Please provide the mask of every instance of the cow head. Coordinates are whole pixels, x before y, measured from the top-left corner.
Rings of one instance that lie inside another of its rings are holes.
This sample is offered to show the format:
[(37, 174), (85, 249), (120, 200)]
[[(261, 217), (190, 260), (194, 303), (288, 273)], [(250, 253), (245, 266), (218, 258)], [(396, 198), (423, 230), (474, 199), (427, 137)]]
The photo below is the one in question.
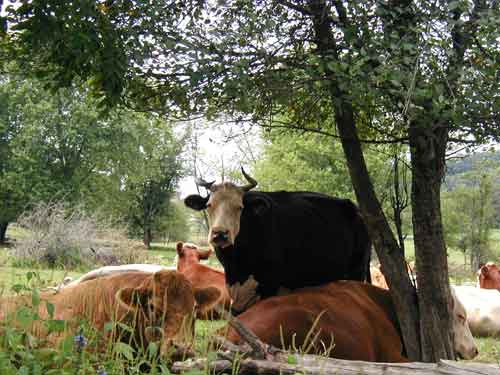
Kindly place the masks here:
[(244, 207), (243, 202), (244, 193), (257, 186), (257, 181), (248, 175), (242, 167), (242, 173), (249, 183), (244, 186), (238, 186), (232, 183), (226, 182), (220, 184), (216, 184), (197, 179), (197, 184), (208, 189), (210, 193), (206, 198), (199, 195), (191, 195), (185, 198), (184, 203), (189, 207), (196, 210), (207, 209), (210, 226), (208, 238), (209, 243), (218, 248), (224, 248), (233, 245), (240, 229), (240, 220), (242, 211)]
[(196, 310), (204, 310), (213, 306), (221, 296), (220, 291), (216, 287), (198, 288), (193, 288), (188, 280), (181, 273), (171, 270), (163, 270), (155, 273), (136, 288), (124, 288), (118, 291), (116, 297), (118, 304), (126, 309), (133, 316), (139, 341), (146, 348), (149, 342), (161, 341), (160, 354), (176, 357), (187, 350), (186, 343), (191, 343), (194, 335), (194, 318)]
[(178, 242), (176, 246), (178, 258), (177, 266), (177, 270), (181, 271), (190, 265), (200, 263), (200, 260), (205, 260), (209, 258), (212, 253), (212, 249), (204, 250), (200, 250), (196, 245), (188, 243)]
[(454, 338), (453, 341), (455, 354), (460, 357), (467, 360), (472, 359), (478, 355), (478, 350), (468, 324), (467, 319), (467, 313), (464, 306), (458, 299), (452, 287), (451, 291), (452, 301), (452, 321)]
[(485, 289), (496, 289), (500, 290), (500, 268), (496, 264), (492, 262), (488, 262), (480, 268), (477, 274), (479, 287)]

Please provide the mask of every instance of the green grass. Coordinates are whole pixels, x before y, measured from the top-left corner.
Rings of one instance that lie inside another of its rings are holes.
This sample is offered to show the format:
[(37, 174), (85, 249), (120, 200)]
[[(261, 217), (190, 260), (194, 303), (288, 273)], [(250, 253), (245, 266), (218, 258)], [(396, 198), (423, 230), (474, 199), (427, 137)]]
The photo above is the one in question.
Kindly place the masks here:
[[(70, 276), (76, 278), (81, 275), (84, 271), (79, 272), (73, 271), (67, 273), (62, 270), (51, 270), (39, 267), (37, 269), (29, 268), (18, 268), (10, 266), (10, 260), (8, 255), (7, 248), (0, 248), (0, 291), (8, 293), (14, 284), (27, 284), (27, 274), (32, 271), (35, 271), (39, 278), (38, 286), (44, 286), (55, 285), (61, 282), (65, 276)], [(208, 346), (209, 338), (214, 335), (216, 331), (224, 325), (225, 321), (206, 321), (198, 320), (196, 323), (196, 346), (197, 352), (201, 355), (206, 355), (210, 349)], [(493, 338), (476, 338), (476, 342), (478, 346), (480, 354), (473, 362), (479, 362), (500, 363), (500, 340)], [(176, 251), (175, 247), (176, 243), (154, 243), (150, 253), (156, 262), (167, 266), (175, 266)], [(463, 256), (460, 252), (451, 250), (449, 253), (450, 269), (451, 270), (463, 263)], [(9, 228), (8, 237), (16, 239), (26, 236), (26, 232), (17, 227), (13, 226)], [(410, 260), (414, 260), (414, 252), (413, 241), (410, 239), (405, 241), (407, 258)], [(455, 275), (450, 271), (453, 282), (460, 283), (474, 279), (472, 275)], [(494, 246), (500, 253), (500, 230), (495, 230), (492, 234), (492, 239), (495, 243)], [(210, 265), (221, 268), (214, 254), (207, 263)], [(0, 349), (0, 362), (3, 354)]]
[(500, 367), (500, 338), (493, 338), (490, 337), (486, 338), (475, 338), (476, 344), (479, 351), (479, 355), (472, 361), (479, 362), (498, 363)]
[(3, 266), (0, 269), (0, 289), (8, 293), (13, 285), (25, 283), (27, 282), (26, 275), (30, 272), (35, 272), (40, 279), (40, 286), (53, 286), (61, 283), (65, 276), (76, 278), (83, 274), (83, 272), (57, 270), (29, 268), (22, 268)]

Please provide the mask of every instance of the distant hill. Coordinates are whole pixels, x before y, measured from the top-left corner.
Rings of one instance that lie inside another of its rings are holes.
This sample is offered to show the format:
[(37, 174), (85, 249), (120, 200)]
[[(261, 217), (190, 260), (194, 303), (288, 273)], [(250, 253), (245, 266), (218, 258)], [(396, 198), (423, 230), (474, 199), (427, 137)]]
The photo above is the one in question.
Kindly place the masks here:
[(488, 152), (473, 154), (466, 156), (462, 158), (458, 158), (452, 159), (447, 162), (447, 168), (446, 175), (447, 177), (475, 170), (481, 165), (489, 169), (491, 168), (494, 169), (500, 167), (500, 152), (499, 151), (495, 152)]

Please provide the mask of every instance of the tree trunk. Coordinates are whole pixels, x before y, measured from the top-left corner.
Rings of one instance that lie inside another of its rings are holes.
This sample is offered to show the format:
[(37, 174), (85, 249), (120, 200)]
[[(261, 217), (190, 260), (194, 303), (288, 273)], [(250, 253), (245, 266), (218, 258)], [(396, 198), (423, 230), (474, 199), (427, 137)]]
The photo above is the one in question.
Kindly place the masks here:
[(2, 222), (4, 221), (0, 222), (0, 243), (5, 243), (6, 241), (6, 233), (9, 223), (10, 222)]
[[(420, 350), (418, 320), (418, 308), (415, 291), (407, 271), (405, 260), (382, 209), (381, 205), (376, 195), (367, 169), (357, 131), (352, 105), (346, 93), (339, 89), (334, 72), (330, 72), (326, 69), (330, 98), (334, 108), (336, 123), (347, 162), (350, 175), (358, 203), (366, 223), (389, 286), (398, 317), (408, 358), (414, 360), (420, 360)], [(309, 4), (313, 14), (312, 18), (317, 46), (317, 55), (324, 61), (324, 66), (328, 68), (328, 62), (340, 60), (328, 18), (323, 15), (328, 14), (324, 0), (311, 0)], [(348, 82), (343, 82), (348, 86)]]
[(149, 225), (145, 225), (144, 228), (143, 238), (143, 242), (146, 247), (148, 250), (151, 249), (152, 235), (151, 227)]
[(450, 315), (451, 298), (448, 275), (447, 255), (443, 233), (440, 202), (440, 189), (445, 167), (445, 150), (447, 138), (447, 129), (440, 124), (417, 123), (413, 121), (410, 125), (410, 145), (412, 172), (412, 214), (417, 275), (420, 318), (420, 328), (422, 360), (426, 362), (436, 362), (441, 359), (454, 359), (454, 352), (452, 342), (452, 323)]

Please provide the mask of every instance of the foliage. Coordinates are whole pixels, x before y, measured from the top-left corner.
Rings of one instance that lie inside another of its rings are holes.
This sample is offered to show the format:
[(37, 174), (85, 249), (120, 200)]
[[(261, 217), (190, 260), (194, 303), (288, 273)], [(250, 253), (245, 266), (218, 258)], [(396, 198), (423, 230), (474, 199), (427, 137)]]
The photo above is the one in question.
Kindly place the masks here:
[(128, 220), (132, 232), (139, 231), (143, 234), (144, 243), (149, 249), (152, 239), (153, 228), (158, 225), (160, 219), (169, 212), (171, 205), (170, 201), (175, 191), (177, 184), (183, 173), (182, 160), (180, 156), (184, 142), (183, 138), (176, 139), (169, 124), (158, 119), (154, 119), (143, 124), (143, 131), (147, 134), (147, 138), (142, 140), (138, 149), (134, 151), (131, 170), (127, 171), (127, 175), (121, 177), (120, 182), (124, 193), (128, 198), (127, 210)]
[(183, 139), (176, 141), (170, 125), (157, 116), (140, 114), (127, 110), (119, 109), (106, 113), (97, 112), (98, 102), (88, 96), (86, 85), (62, 89), (50, 94), (38, 81), (16, 79), (8, 76), (0, 84), (0, 100), (3, 105), (0, 110), (0, 142), (2, 155), (0, 165), (0, 223), (14, 221), (21, 212), (38, 202), (62, 199), (71, 204), (83, 203), (87, 209), (105, 211), (116, 220), (121, 220), (131, 213), (137, 216), (138, 210), (143, 211), (136, 197), (154, 202), (155, 210), (165, 202), (175, 187), (182, 170), (182, 159), (179, 154)]
[[(477, 187), (479, 179), (476, 175), (486, 174), (491, 178), (493, 187), (500, 186), (500, 152), (486, 152), (469, 155), (457, 160), (453, 160), (447, 163), (447, 172), (444, 187), (445, 191), (454, 191), (454, 189), (462, 187)], [(494, 226), (500, 229), (500, 189), (492, 188), (492, 203), (494, 211)]]
[[(489, 1), (473, 9), (471, 4), (457, 1), (415, 4), (413, 10), (406, 9), (403, 2), (395, 6), (375, 1), (336, 3), (326, 8), (338, 50), (336, 59), (331, 54), (325, 58), (318, 56), (318, 46), (311, 42), (314, 2), (290, 3), (224, 1), (219, 4), (192, 2), (153, 3), (92, 1), (83, 3), (61, 3), (54, 0), (23, 3), (19, 8), (9, 7), (9, 56), (23, 62), (22, 69), (50, 79), (52, 83), (67, 86), (74, 78), (91, 79), (94, 92), (105, 97), (105, 103), (116, 103), (121, 99), (140, 106), (180, 114), (229, 112), (253, 115), (253, 120), (287, 119), (287, 126), (332, 132), (332, 104), (329, 100), (328, 87), (321, 82), (325, 74), (348, 95), (360, 117), (366, 138), (396, 139), (405, 127), (403, 116), (422, 117), (429, 110), (453, 121), (448, 125), (458, 132), (468, 133), (472, 131), (481, 143), (497, 133), (494, 120), (498, 114), (497, 81), (495, 64), (499, 49), (495, 33), (498, 27), (498, 9)], [(445, 77), (457, 57), (453, 49), (456, 45), (455, 37), (462, 27), (475, 31), (474, 39), (460, 47), (468, 49), (464, 58), (471, 62), (455, 75), (457, 80), (447, 86)], [(410, 23), (400, 15), (410, 13), (420, 15)], [(452, 96), (446, 91), (450, 88), (457, 91)], [(483, 125), (478, 129), (473, 125), (478, 121)]]
[[(254, 174), (263, 190), (306, 190), (322, 192), (329, 195), (354, 199), (353, 190), (344, 156), (340, 144), (337, 140), (314, 134), (285, 133), (281, 131), (271, 131), (266, 134), (267, 140), (261, 158), (256, 162)], [(386, 146), (367, 146), (365, 150), (366, 160), (372, 172), (371, 176), (382, 201), (386, 197), (391, 186), (387, 186), (391, 173), (390, 148)]]
[(444, 223), (447, 245), (460, 249), (464, 254), (469, 256), (469, 262), (470, 268), (474, 271), (478, 269), (480, 264), (492, 259), (492, 255), (490, 247), (490, 238), (494, 214), (492, 203), (492, 196), (493, 188), (491, 176), (486, 175), (472, 177), (471, 180), (475, 186), (468, 187), (463, 185), (450, 192), (443, 195), (443, 209)]
[(190, 237), (190, 229), (188, 221), (189, 211), (181, 200), (176, 199), (172, 199), (170, 203), (169, 209), (163, 217), (161, 217), (155, 230), (158, 234), (162, 233), (165, 242), (180, 241), (189, 241)]

